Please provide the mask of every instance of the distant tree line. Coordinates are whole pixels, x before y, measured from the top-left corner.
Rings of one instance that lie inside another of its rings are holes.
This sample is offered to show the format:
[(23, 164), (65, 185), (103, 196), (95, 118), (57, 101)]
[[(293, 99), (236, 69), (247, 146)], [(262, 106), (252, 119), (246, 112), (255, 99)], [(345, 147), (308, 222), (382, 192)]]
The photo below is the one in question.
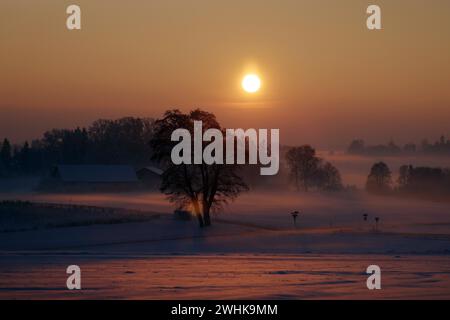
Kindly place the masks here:
[(316, 156), (316, 152), (315, 149), (308, 145), (294, 147), (289, 149), (286, 154), (286, 158), (289, 171), (289, 178), (298, 190), (302, 190), (306, 192), (312, 189), (327, 191), (337, 191), (343, 189), (341, 176), (337, 168), (330, 163)]
[(240, 174), (238, 165), (212, 164), (187, 164), (175, 165), (171, 160), (171, 150), (177, 143), (171, 139), (172, 132), (180, 127), (194, 133), (194, 121), (203, 121), (203, 131), (212, 128), (224, 131), (214, 114), (197, 109), (185, 114), (177, 110), (168, 110), (161, 119), (137, 118), (128, 117), (116, 120), (97, 120), (87, 128), (65, 129), (54, 129), (46, 132), (41, 139), (33, 141), (30, 146), (27, 141), (23, 146), (12, 146), (7, 138), (0, 145), (0, 175), (5, 176), (40, 173), (57, 164), (112, 164), (145, 165), (157, 162), (163, 170), (160, 189), (179, 209), (189, 210), (197, 217), (200, 227), (207, 227), (211, 225), (211, 213), (221, 208), (248, 188)]
[(373, 165), (368, 176), (366, 186), (367, 191), (374, 194), (393, 195), (411, 195), (431, 199), (449, 199), (450, 193), (450, 168), (415, 167), (410, 165), (402, 165), (399, 169), (397, 182), (395, 186), (394, 184), (391, 171), (385, 162), (378, 162)]
[(422, 194), (437, 197), (446, 196), (450, 196), (450, 169), (448, 168), (415, 167), (408, 165), (404, 165), (399, 168), (398, 189), (399, 192), (407, 194)]
[(154, 120), (149, 118), (137, 118), (128, 117), (115, 120), (97, 120), (87, 128), (65, 129), (55, 129), (45, 132), (42, 138), (30, 142), (26, 142), (22, 145), (14, 145), (6, 138), (0, 142), (0, 176), (28, 175), (42, 173), (52, 166), (58, 164), (124, 164), (141, 165), (149, 163), (151, 154), (149, 142), (153, 134), (154, 126)]
[(352, 141), (347, 149), (347, 153), (359, 155), (393, 155), (391, 156), (406, 154), (420, 154), (443, 155), (450, 155), (450, 141), (443, 136), (441, 136), (438, 140), (433, 143), (429, 143), (428, 140), (423, 140), (419, 147), (413, 143), (409, 143), (399, 147), (394, 141), (391, 141), (387, 144), (372, 145), (366, 146), (364, 140), (358, 139)]

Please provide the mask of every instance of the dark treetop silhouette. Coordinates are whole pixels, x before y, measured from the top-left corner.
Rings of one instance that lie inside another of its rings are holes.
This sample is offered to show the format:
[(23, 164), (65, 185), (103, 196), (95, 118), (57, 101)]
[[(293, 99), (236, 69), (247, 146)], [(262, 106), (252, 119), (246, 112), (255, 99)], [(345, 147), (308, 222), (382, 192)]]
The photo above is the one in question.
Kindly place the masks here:
[(343, 189), (340, 173), (332, 164), (316, 156), (316, 152), (315, 149), (308, 145), (298, 147), (294, 147), (288, 150), (286, 154), (286, 158), (289, 169), (290, 178), (298, 190), (300, 190), (300, 184), (306, 193), (311, 188), (315, 187), (316, 189), (328, 191), (335, 191)]
[(388, 166), (383, 162), (378, 162), (373, 165), (367, 179), (366, 188), (368, 192), (375, 193), (380, 193), (380, 194), (389, 192), (391, 189), (392, 181), (392, 177), (391, 172)]
[(7, 139), (0, 143), (0, 176), (35, 175), (46, 173), (51, 167), (61, 164), (128, 164), (136, 167), (150, 165), (149, 156), (151, 152), (148, 142), (151, 138), (154, 120), (150, 118), (140, 118), (126, 117), (115, 120), (98, 119), (87, 128), (65, 129), (53, 129), (45, 132), (42, 138), (34, 140), (30, 143), (26, 142), (21, 146), (11, 145)]

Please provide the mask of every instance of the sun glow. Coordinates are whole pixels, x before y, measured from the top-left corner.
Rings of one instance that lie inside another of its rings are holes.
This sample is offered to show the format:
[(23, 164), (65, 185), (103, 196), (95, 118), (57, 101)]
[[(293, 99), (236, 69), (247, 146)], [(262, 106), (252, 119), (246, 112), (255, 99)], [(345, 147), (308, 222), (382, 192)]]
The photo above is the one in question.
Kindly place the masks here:
[(261, 86), (261, 81), (259, 77), (257, 75), (253, 74), (249, 74), (245, 76), (242, 81), (242, 87), (246, 92), (251, 93), (253, 93), (258, 92)]

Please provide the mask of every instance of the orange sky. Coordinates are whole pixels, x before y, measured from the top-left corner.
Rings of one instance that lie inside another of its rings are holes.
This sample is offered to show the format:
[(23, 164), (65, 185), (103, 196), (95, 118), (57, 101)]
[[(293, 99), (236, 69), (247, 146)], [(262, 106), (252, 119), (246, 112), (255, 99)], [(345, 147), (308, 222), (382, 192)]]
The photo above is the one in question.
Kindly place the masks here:
[[(281, 142), (285, 144), (310, 143), (322, 148), (339, 148), (355, 137), (365, 138), (369, 142), (385, 142), (392, 137), (400, 142), (419, 141), (425, 137), (433, 138), (443, 134), (450, 135), (450, 2), (446, 0), (423, 1), (299, 0), (158, 0), (144, 1), (92, 0), (62, 1), (2, 0), (0, 4), (0, 138), (7, 136), (17, 142), (40, 136), (45, 129), (86, 125), (98, 118), (114, 118), (124, 116), (159, 116), (165, 110), (174, 106), (186, 111), (198, 106), (215, 113), (225, 127), (281, 128)], [(240, 80), (247, 71), (258, 72), (264, 84), (258, 95), (245, 94), (240, 87)], [(369, 4), (379, 4), (382, 9), (383, 31), (367, 31), (365, 10)], [(66, 7), (74, 2), (82, 8), (82, 31), (68, 31), (65, 26)]]

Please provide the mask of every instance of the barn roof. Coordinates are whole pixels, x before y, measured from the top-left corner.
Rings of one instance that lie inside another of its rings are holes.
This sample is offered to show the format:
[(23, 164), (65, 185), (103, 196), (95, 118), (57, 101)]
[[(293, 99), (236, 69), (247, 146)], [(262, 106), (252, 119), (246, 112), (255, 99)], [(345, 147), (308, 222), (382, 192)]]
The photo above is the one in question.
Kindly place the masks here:
[(67, 182), (99, 182), (97, 183), (106, 182), (110, 183), (119, 182), (136, 182), (138, 181), (135, 170), (131, 166), (123, 165), (58, 165), (56, 168), (62, 181)]
[(153, 166), (147, 166), (142, 168), (138, 171), (143, 172), (141, 171), (145, 170), (149, 171), (157, 175), (161, 175), (165, 172), (161, 169)]

